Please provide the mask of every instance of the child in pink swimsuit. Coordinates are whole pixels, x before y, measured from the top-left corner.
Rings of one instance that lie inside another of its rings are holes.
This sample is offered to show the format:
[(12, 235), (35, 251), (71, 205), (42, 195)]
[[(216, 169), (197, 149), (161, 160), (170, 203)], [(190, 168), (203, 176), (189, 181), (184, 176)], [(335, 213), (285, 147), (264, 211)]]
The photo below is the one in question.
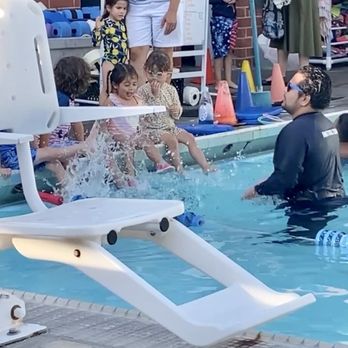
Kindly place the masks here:
[[(150, 160), (155, 163), (157, 173), (163, 173), (174, 170), (174, 167), (167, 163), (162, 157), (157, 147), (149, 139), (138, 133), (138, 117), (124, 118), (126, 117), (109, 118), (105, 123), (106, 129), (116, 143), (117, 146), (122, 150), (125, 157), (126, 170), (126, 174), (134, 177), (134, 149), (143, 149)], [(140, 97), (135, 94), (137, 89), (138, 77), (136, 71), (130, 64), (118, 63), (115, 67), (109, 74), (108, 79), (109, 80), (107, 105), (112, 106), (142, 106), (143, 102)]]

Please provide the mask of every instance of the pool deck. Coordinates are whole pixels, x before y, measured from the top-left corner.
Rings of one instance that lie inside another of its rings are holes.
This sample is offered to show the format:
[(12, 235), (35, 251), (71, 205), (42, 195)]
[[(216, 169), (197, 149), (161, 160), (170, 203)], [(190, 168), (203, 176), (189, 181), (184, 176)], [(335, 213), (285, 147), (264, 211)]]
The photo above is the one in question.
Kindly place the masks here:
[[(10, 345), (11, 348), (113, 348), (189, 348), (193, 347), (138, 311), (133, 309), (128, 310), (106, 306), (25, 292), (11, 291), (26, 301), (27, 311), (26, 322), (44, 325), (48, 327), (47, 332)], [(336, 344), (301, 338), (249, 330), (239, 335), (209, 348), (222, 348), (232, 347), (237, 348), (293, 348), (297, 347), (316, 348), (348, 348), (348, 345), (338, 343)]]

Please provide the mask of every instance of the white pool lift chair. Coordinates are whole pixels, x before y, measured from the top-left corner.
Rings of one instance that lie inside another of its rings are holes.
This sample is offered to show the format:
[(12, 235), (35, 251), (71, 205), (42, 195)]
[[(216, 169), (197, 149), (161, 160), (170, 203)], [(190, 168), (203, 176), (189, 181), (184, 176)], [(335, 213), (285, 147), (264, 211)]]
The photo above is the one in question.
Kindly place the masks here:
[[(33, 213), (17, 217), (1, 218), (0, 223), (0, 250), (12, 247), (28, 258), (60, 262), (75, 267), (189, 343), (200, 346), (212, 344), (226, 339), (243, 331), (294, 311), (316, 300), (312, 294), (302, 296), (292, 293), (280, 293), (272, 290), (201, 238), (173, 218), (185, 212), (181, 201), (95, 198), (77, 201), (49, 209), (41, 202), (37, 192), (29, 144), (33, 134), (50, 133), (57, 125), (68, 122), (90, 120), (121, 116), (128, 116), (164, 110), (163, 107), (108, 108), (90, 107), (62, 108), (58, 106), (48, 43), (41, 8), (32, 0), (0, 0), (0, 79), (3, 87), (0, 96), (0, 128), (10, 132), (0, 132), (0, 144), (15, 144), (17, 148), (24, 195)], [(225, 288), (212, 294), (181, 305), (176, 305), (101, 246), (105, 243), (114, 244), (119, 237), (144, 239), (153, 241), (221, 283)], [(0, 294), (0, 344), (9, 343), (43, 330), (42, 326), (22, 323), (25, 312), (24, 303), (11, 294)], [(20, 50), (16, 43), (20, 37)]]

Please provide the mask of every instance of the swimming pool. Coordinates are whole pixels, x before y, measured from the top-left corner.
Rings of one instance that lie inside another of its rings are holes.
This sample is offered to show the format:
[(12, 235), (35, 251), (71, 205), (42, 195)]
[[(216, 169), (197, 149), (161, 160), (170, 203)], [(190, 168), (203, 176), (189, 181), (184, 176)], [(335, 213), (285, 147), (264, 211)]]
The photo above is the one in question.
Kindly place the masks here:
[[(184, 198), (187, 208), (205, 216), (205, 226), (194, 229), (197, 233), (271, 287), (280, 291), (295, 291), (300, 294), (313, 292), (317, 298), (317, 302), (299, 311), (260, 328), (265, 330), (335, 342), (348, 342), (348, 250), (328, 248), (320, 249), (315, 247), (313, 243), (293, 239), (284, 231), (287, 221), (283, 210), (277, 210), (271, 200), (262, 199), (252, 202), (241, 201), (240, 196), (248, 186), (268, 175), (272, 167), (272, 155), (264, 155), (246, 159), (222, 162), (217, 165), (219, 171), (206, 177), (198, 170), (188, 170), (185, 176), (170, 174), (161, 176), (153, 174), (145, 176), (141, 182), (139, 191), (131, 190), (117, 192), (117, 196), (134, 196), (158, 198)], [(25, 259), (12, 249), (0, 253), (0, 286), (8, 288), (12, 288), (122, 307), (128, 306), (112, 294), (77, 271), (63, 265)], [(116, 245), (108, 249), (176, 303), (182, 303), (208, 294), (220, 288), (219, 284), (198, 271), (150, 243), (141, 241), (120, 240)], [(328, 227), (348, 231), (348, 214), (344, 207), (331, 215), (338, 214), (339, 218), (330, 221)], [(1, 208), (0, 214), (8, 216), (26, 210), (26, 206)], [(348, 181), (348, 167), (344, 175)]]

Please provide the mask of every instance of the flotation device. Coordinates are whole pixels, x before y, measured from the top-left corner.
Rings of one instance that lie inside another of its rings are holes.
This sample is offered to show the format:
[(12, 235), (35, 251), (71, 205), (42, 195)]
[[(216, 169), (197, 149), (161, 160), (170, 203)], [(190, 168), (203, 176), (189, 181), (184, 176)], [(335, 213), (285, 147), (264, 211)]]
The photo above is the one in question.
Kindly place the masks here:
[(178, 127), (183, 129), (192, 134), (196, 136), (200, 136), (213, 134), (225, 132), (230, 131), (231, 131), (235, 128), (231, 125), (227, 125), (207, 124), (179, 124)]
[(45, 202), (50, 203), (55, 205), (59, 205), (63, 204), (64, 201), (62, 196), (52, 193), (44, 192), (40, 192), (38, 193), (42, 201)]
[(187, 227), (196, 226), (200, 226), (204, 224), (204, 220), (203, 216), (199, 215), (197, 215), (194, 213), (189, 211), (185, 211), (184, 213), (180, 215), (175, 218), (177, 220)]

